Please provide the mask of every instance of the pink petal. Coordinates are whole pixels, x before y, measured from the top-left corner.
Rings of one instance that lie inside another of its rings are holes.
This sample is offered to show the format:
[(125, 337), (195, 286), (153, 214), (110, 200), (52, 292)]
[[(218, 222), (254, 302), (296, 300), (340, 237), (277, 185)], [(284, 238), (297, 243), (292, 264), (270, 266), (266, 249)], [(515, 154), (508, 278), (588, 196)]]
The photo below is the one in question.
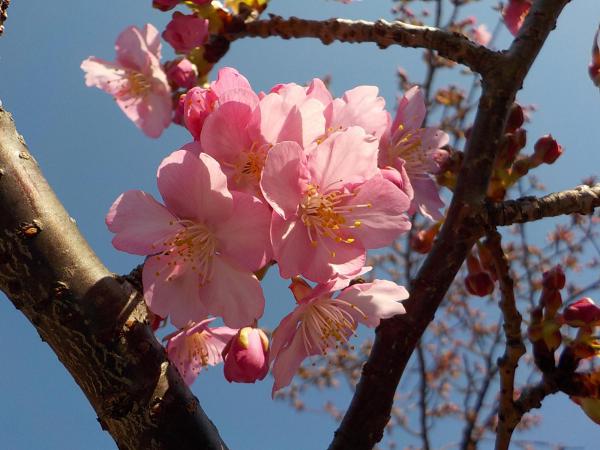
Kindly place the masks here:
[(176, 256), (159, 255), (150, 257), (145, 262), (142, 274), (142, 278), (144, 289), (144, 296), (149, 309), (154, 313), (162, 317), (170, 316), (171, 322), (177, 327), (182, 328), (190, 322), (197, 322), (205, 318), (208, 313), (199, 296), (199, 286), (200, 280), (197, 274), (180, 263), (174, 264)]
[(259, 281), (251, 272), (238, 269), (223, 257), (215, 256), (213, 262), (213, 269), (212, 276), (209, 282), (200, 288), (200, 296), (209, 313), (221, 317), (226, 325), (235, 328), (241, 328), (251, 324), (263, 315), (265, 299)]
[(181, 219), (189, 219), (201, 222), (206, 220), (212, 223), (217, 223), (230, 217), (233, 207), (232, 195), (227, 188), (227, 180), (216, 160), (206, 154), (202, 154), (198, 157), (192, 153), (184, 150), (179, 150), (164, 159), (158, 170), (158, 188), (168, 209)]
[(248, 105), (237, 102), (229, 102), (222, 105), (205, 119), (200, 138), (204, 151), (219, 161), (224, 162), (233, 163), (243, 150), (249, 150), (252, 144), (248, 136), (246, 127), (251, 117), (252, 111)]
[(385, 100), (378, 96), (378, 88), (374, 86), (360, 86), (345, 92), (343, 99), (337, 99), (332, 102), (327, 110), (326, 115), (328, 117), (327, 126), (332, 127), (334, 131), (338, 129), (344, 129), (353, 126), (360, 126), (369, 134), (379, 137), (382, 135), (387, 127), (388, 119), (388, 114), (385, 110)]
[(414, 196), (409, 213), (410, 215), (417, 210), (423, 215), (432, 221), (436, 221), (442, 219), (444, 215), (439, 211), (445, 207), (445, 205), (439, 194), (437, 184), (430, 178), (426, 178), (413, 178), (411, 182), (414, 189)]
[(127, 68), (136, 71), (143, 72), (145, 68), (150, 65), (150, 57), (157, 57), (148, 52), (148, 48), (139, 29), (132, 25), (121, 32), (117, 38), (115, 46), (116, 54), (116, 59), (118, 63)]
[[(304, 223), (299, 219), (290, 219), (286, 221), (274, 211), (272, 216), (271, 227), (271, 239), (273, 247), (274, 258), (277, 260), (281, 278), (289, 278), (303, 273), (308, 263), (308, 258), (303, 257), (311, 248), (311, 244)], [(327, 268), (326, 273), (331, 272)]]
[(85, 73), (85, 82), (87, 87), (96, 87), (103, 90), (113, 96), (116, 96), (123, 88), (125, 81), (125, 71), (120, 65), (112, 63), (96, 57), (89, 57), (81, 63), (81, 68)]
[(312, 182), (318, 185), (323, 192), (338, 189), (344, 184), (362, 182), (378, 174), (377, 162), (378, 152), (378, 141), (371, 136), (367, 135), (361, 127), (351, 127), (344, 131), (333, 134), (311, 151), (308, 158), (308, 167), (310, 171)]
[(352, 314), (356, 320), (372, 328), (378, 326), (381, 319), (386, 319), (401, 314), (405, 314), (405, 307), (398, 301), (407, 299), (410, 295), (405, 288), (390, 281), (376, 279), (372, 283), (356, 284), (345, 289), (338, 295), (338, 299), (346, 301), (357, 307), (360, 311), (348, 307), (346, 310)]
[(233, 191), (233, 213), (229, 219), (219, 224), (215, 234), (219, 242), (219, 252), (223, 255), (236, 262), (240, 267), (253, 272), (264, 266), (271, 258), (272, 253), (269, 232), (271, 217), (271, 211), (265, 204), (255, 197), (249, 194)]
[[(396, 237), (410, 229), (410, 222), (406, 214), (410, 204), (410, 200), (406, 194), (390, 181), (377, 177), (370, 180), (360, 186), (356, 195), (348, 202), (348, 206), (355, 206), (353, 212), (347, 216), (351, 222), (359, 221), (360, 225), (351, 231), (351, 235), (358, 238), (365, 248), (379, 248), (390, 244)], [(371, 205), (369, 208), (361, 205)]]
[(133, 121), (146, 135), (152, 138), (157, 138), (161, 135), (163, 130), (169, 126), (171, 122), (172, 112), (172, 104), (170, 94), (167, 90), (160, 92), (150, 92), (142, 101), (138, 103), (138, 119)]
[(169, 239), (181, 229), (180, 225), (173, 222), (177, 219), (162, 205), (155, 200), (150, 194), (137, 190), (130, 190), (120, 195), (112, 205), (106, 217), (106, 223), (110, 231), (116, 234), (112, 241), (114, 246), (119, 250), (140, 255), (149, 255), (157, 252), (157, 248), (162, 248), (162, 243)]
[(325, 106), (329, 105), (333, 100), (332, 96), (328, 89), (323, 81), (315, 77), (311, 82), (306, 91), (307, 97), (317, 99)]
[(275, 380), (272, 390), (272, 394), (274, 397), (275, 392), (288, 385), (289, 385), (292, 379), (297, 372), (303, 360), (310, 355), (306, 351), (301, 333), (296, 333), (293, 338), (289, 346), (286, 347), (279, 351), (275, 357), (276, 358), (272, 368), (272, 374)]
[(306, 169), (306, 158), (301, 147), (296, 142), (284, 142), (274, 146), (267, 154), (260, 184), (263, 195), (272, 208), (285, 219), (296, 213), (299, 203), (308, 180), (308, 175)]
[(517, 35), (527, 16), (532, 5), (531, 0), (509, 0), (507, 5), (503, 9), (502, 13), (506, 25), (510, 32), (515, 36)]
[(402, 125), (402, 130), (414, 130), (420, 128), (426, 115), (426, 109), (424, 96), (421, 89), (417, 86), (414, 86), (406, 92), (399, 102), (396, 116), (392, 124), (392, 134), (396, 133)]
[(211, 89), (220, 97), (226, 90), (241, 88), (249, 90), (252, 90), (251, 86), (247, 79), (235, 69), (230, 67), (224, 67), (218, 71), (217, 78), (211, 85)]
[(279, 353), (281, 349), (289, 345), (294, 337), (298, 329), (298, 325), (306, 308), (304, 305), (299, 305), (289, 314), (282, 319), (277, 327), (273, 332), (270, 353), (270, 359), (272, 362)]

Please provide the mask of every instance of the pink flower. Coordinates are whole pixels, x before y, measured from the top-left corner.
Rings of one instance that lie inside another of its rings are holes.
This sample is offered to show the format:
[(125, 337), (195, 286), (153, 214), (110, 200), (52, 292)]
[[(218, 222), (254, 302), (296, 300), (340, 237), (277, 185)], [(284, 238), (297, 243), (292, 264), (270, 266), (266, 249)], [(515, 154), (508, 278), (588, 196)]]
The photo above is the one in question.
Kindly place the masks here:
[(116, 200), (107, 215), (106, 221), (110, 230), (116, 234), (112, 243), (117, 249), (138, 255), (150, 255), (145, 262), (142, 277), (146, 302), (151, 310), (162, 317), (170, 316), (173, 324), (182, 328), (191, 321), (197, 322), (210, 314), (222, 317), (226, 325), (238, 328), (246, 325), (263, 315), (264, 299), (259, 282), (253, 273), (271, 259), (268, 232), (270, 212), (258, 199), (247, 194), (228, 191), (226, 179), (217, 162), (205, 153), (198, 156), (191, 152), (179, 149), (164, 160), (158, 170), (158, 187), (166, 207), (155, 201), (150, 195), (140, 191), (127, 191)]
[(174, 49), (178, 53), (187, 53), (194, 49), (206, 43), (208, 38), (208, 32), (209, 20), (200, 18), (192, 14), (186, 15), (178, 11), (173, 13), (172, 20), (168, 23), (162, 36)]
[(212, 318), (203, 320), (184, 329), (178, 331), (166, 337), (167, 343), (166, 349), (169, 360), (173, 363), (188, 386), (192, 384), (203, 367), (216, 365), (223, 361), (222, 352), (228, 342), (236, 334), (237, 330), (226, 327), (209, 328), (208, 324), (216, 319)]
[(225, 377), (229, 382), (252, 383), (264, 379), (269, 369), (269, 342), (265, 333), (260, 328), (244, 327), (231, 339), (223, 351), (223, 356), (225, 361), (224, 370)]
[(233, 68), (226, 67), (219, 70), (216, 81), (213, 81), (208, 89), (197, 87), (193, 88), (186, 94), (184, 104), (184, 117), (185, 125), (192, 135), (195, 140), (199, 140), (204, 123), (209, 114), (221, 105), (230, 101), (235, 101), (248, 104), (253, 109), (259, 99), (252, 89), (248, 80)]
[(568, 305), (563, 313), (563, 317), (566, 324), (573, 327), (591, 327), (600, 325), (600, 308), (595, 304), (593, 300), (587, 297), (584, 297)]
[(181, 88), (190, 89), (196, 86), (198, 73), (195, 65), (191, 61), (186, 58), (181, 58), (165, 64), (166, 75), (170, 83), (172, 83), (176, 88), (180, 87)]
[(511, 33), (516, 36), (520, 29), (532, 5), (531, 0), (508, 0), (508, 4), (504, 8), (502, 12), (505, 24)]
[(492, 35), (487, 28), (485, 24), (481, 24), (478, 26), (472, 28), (472, 36), (474, 41), (483, 46), (485, 46), (491, 41)]
[(435, 173), (439, 170), (441, 162), (447, 158), (448, 152), (440, 148), (448, 143), (449, 139), (447, 134), (437, 128), (421, 128), (426, 114), (426, 109), (423, 95), (419, 87), (415, 86), (406, 92), (399, 102), (397, 114), (390, 128), (382, 138), (379, 162), (381, 168), (391, 167), (401, 172), (405, 170), (411, 185), (411, 190), (401, 186), (409, 196), (414, 191), (414, 196), (409, 214), (418, 209), (424, 216), (434, 220), (438, 220), (443, 217), (439, 210), (445, 206), (439, 195), (437, 186), (429, 174)]
[(333, 298), (332, 283), (318, 285), (313, 289), (303, 280), (295, 278), (290, 286), (296, 300), (297, 305), (293, 312), (285, 317), (274, 331), (270, 360), (274, 360), (272, 371), (274, 378), (273, 394), (280, 389), (288, 385), (304, 359), (313, 355), (325, 355), (328, 349), (336, 347), (340, 344), (345, 344), (354, 333), (359, 322), (371, 328), (378, 326), (381, 320), (405, 313), (405, 309), (399, 301), (407, 299), (409, 295), (405, 288), (385, 280), (375, 280), (371, 283), (356, 284), (341, 291), (337, 297)]
[(337, 275), (349, 276), (357, 273), (364, 265), (366, 249), (384, 247), (400, 234), (408, 230), (410, 225), (404, 213), (409, 208), (409, 198), (392, 183), (381, 176), (377, 167), (377, 140), (359, 127), (352, 127), (345, 131), (334, 133), (321, 143), (313, 145), (305, 152), (297, 142), (285, 142), (275, 145), (267, 155), (261, 182), (261, 187), (265, 198), (274, 210), (271, 225), (271, 236), (275, 258), (278, 263), (281, 276), (285, 278), (300, 274), (313, 281), (324, 282)]
[(116, 51), (116, 62), (112, 63), (93, 57), (84, 60), (81, 65), (82, 70), (86, 73), (85, 80), (87, 86), (95, 86), (112, 95), (123, 112), (149, 137), (157, 138), (170, 123), (172, 110), (171, 99), (171, 91), (164, 73), (160, 65), (161, 44), (157, 31), (152, 25), (148, 24), (141, 30), (133, 26), (126, 29), (118, 36), (115, 47)]

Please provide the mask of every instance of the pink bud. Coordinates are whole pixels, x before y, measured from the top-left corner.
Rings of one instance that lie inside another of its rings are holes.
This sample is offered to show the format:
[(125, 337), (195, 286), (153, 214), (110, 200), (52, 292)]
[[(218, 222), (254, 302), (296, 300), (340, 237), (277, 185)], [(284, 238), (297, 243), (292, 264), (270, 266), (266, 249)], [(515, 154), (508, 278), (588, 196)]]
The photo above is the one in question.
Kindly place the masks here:
[(563, 149), (551, 135), (546, 135), (538, 139), (534, 147), (534, 156), (536, 160), (541, 161), (547, 164), (551, 164), (555, 162), (561, 155), (563, 153)]
[(562, 297), (560, 292), (556, 289), (552, 289), (544, 288), (541, 297), (540, 302), (546, 310), (546, 317), (553, 317), (562, 305)]
[(176, 101), (174, 100), (173, 116), (172, 121), (178, 125), (185, 126), (184, 121), (184, 111), (185, 95), (180, 95)]
[(162, 11), (167, 11), (175, 7), (179, 2), (179, 0), (153, 0), (152, 5), (153, 7)]
[(531, 0), (509, 0), (507, 5), (503, 9), (502, 13), (506, 26), (513, 35), (516, 36), (529, 12), (532, 5)]
[(551, 289), (559, 290), (564, 288), (566, 280), (564, 272), (560, 265), (556, 265), (551, 269), (543, 273), (542, 284), (544, 288)]
[(587, 297), (585, 297), (567, 306), (563, 314), (564, 322), (570, 326), (575, 327), (595, 326), (600, 325), (600, 308), (596, 306), (593, 300)]
[(168, 23), (162, 36), (174, 49), (177, 53), (187, 53), (194, 49), (206, 43), (208, 36), (208, 27), (209, 23), (207, 19), (200, 18), (194, 15), (185, 15), (180, 12), (175, 12), (172, 17), (172, 20)]
[(165, 70), (169, 82), (176, 87), (182, 87), (180, 88), (190, 89), (196, 85), (198, 75), (196, 66), (191, 61), (186, 58), (182, 58), (165, 63)]
[(184, 122), (186, 127), (191, 133), (195, 140), (199, 140), (201, 131), (205, 120), (209, 114), (213, 111), (215, 103), (218, 99), (217, 95), (210, 89), (206, 89), (198, 87), (194, 87), (185, 95), (184, 106)]
[(489, 273), (486, 272), (470, 273), (465, 279), (465, 285), (469, 293), (476, 296), (484, 297), (490, 294), (494, 291), (494, 282)]
[(524, 121), (524, 114), (523, 109), (518, 103), (514, 103), (512, 106), (507, 119), (506, 128), (506, 132), (513, 132), (518, 129), (523, 125)]
[(244, 327), (231, 339), (223, 351), (223, 356), (225, 361), (224, 368), (224, 373), (225, 377), (229, 382), (252, 383), (265, 378), (269, 368), (269, 342), (265, 333), (260, 328)]

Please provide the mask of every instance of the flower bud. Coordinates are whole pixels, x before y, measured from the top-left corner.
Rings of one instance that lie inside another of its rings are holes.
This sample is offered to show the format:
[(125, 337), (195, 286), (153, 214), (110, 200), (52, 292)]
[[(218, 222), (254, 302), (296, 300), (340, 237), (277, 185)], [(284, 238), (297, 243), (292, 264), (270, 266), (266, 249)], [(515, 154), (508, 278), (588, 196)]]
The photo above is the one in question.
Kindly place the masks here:
[(208, 116), (213, 110), (216, 102), (218, 98), (214, 92), (210, 89), (206, 89), (198, 87), (194, 87), (185, 95), (184, 106), (184, 112), (183, 116), (185, 125), (194, 138), (194, 140), (199, 140), (201, 132), (204, 122)]
[(507, 4), (502, 11), (503, 18), (506, 25), (510, 32), (515, 36), (517, 35), (532, 5), (532, 0), (509, 0)]
[(153, 7), (162, 11), (167, 11), (174, 8), (179, 2), (179, 0), (153, 0), (152, 5)]
[(547, 289), (552, 289), (559, 290), (564, 288), (566, 280), (564, 272), (560, 265), (556, 265), (551, 269), (543, 273), (543, 277), (542, 282), (543, 287)]
[(181, 88), (190, 89), (196, 85), (198, 73), (194, 64), (186, 58), (180, 58), (180, 59), (168, 62), (165, 66), (166, 75), (171, 85), (177, 88)]
[(592, 299), (585, 297), (577, 301), (568, 305), (563, 313), (563, 317), (566, 324), (572, 327), (588, 327), (600, 325), (600, 308), (596, 306)]
[(223, 351), (223, 357), (225, 361), (224, 368), (224, 373), (225, 377), (229, 382), (252, 383), (265, 378), (269, 368), (269, 342), (265, 333), (260, 328), (244, 327), (231, 339)]
[(552, 164), (560, 157), (563, 152), (563, 148), (558, 143), (551, 135), (546, 135), (538, 139), (534, 147), (534, 157), (536, 161), (541, 162), (548, 164)]
[(562, 298), (561, 294), (558, 290), (554, 289), (550, 289), (544, 288), (541, 296), (540, 303), (545, 307), (546, 317), (554, 317), (559, 309), (562, 305)]
[(208, 20), (191, 15), (185, 15), (178, 11), (173, 14), (172, 19), (167, 25), (162, 35), (163, 39), (171, 45), (177, 53), (187, 53), (194, 49), (206, 43), (208, 38), (208, 28), (209, 24)]
[(524, 121), (524, 115), (522, 107), (518, 104), (514, 103), (511, 108), (507, 119), (506, 128), (506, 133), (513, 133), (523, 125)]
[(470, 294), (475, 296), (484, 297), (490, 294), (494, 291), (494, 282), (489, 273), (481, 271), (483, 272), (473, 273), (469, 274), (465, 279), (465, 285), (467, 290)]
[(440, 223), (436, 223), (436, 224), (425, 230), (420, 230), (411, 237), (410, 244), (412, 249), (418, 253), (424, 254), (428, 253), (431, 249), (436, 235), (440, 227)]
[(176, 95), (173, 99), (173, 117), (172, 119), (173, 123), (183, 126), (185, 126), (184, 121), (184, 113), (185, 95), (181, 94), (178, 98)]

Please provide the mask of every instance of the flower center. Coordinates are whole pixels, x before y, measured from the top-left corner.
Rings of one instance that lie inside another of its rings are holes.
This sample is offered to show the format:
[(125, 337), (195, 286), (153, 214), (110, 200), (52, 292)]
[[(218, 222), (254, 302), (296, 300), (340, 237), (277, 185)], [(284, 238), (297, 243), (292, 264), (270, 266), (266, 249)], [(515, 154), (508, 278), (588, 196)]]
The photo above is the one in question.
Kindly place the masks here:
[(208, 365), (209, 357), (209, 353), (208, 346), (206, 340), (204, 336), (205, 332), (201, 331), (193, 334), (187, 338), (191, 340), (188, 347), (188, 360), (199, 360), (202, 366), (204, 367)]
[(350, 308), (366, 318), (366, 315), (356, 306), (348, 302), (338, 299), (333, 299), (326, 297), (317, 300), (306, 308), (300, 327), (301, 332), (305, 349), (308, 354), (314, 353), (311, 351), (316, 349), (324, 356), (328, 348), (334, 347), (338, 348), (340, 344), (346, 344), (349, 337), (353, 335), (357, 326), (357, 322), (347, 309)]
[[(192, 271), (198, 274), (200, 281), (200, 286), (204, 286), (212, 278), (213, 258), (217, 251), (217, 240), (211, 231), (203, 224), (187, 220), (181, 220), (177, 222), (171, 221), (171, 225), (178, 223), (184, 227), (175, 234), (170, 241), (164, 242), (163, 246), (168, 248), (155, 258), (159, 259), (163, 255), (171, 258), (166, 265), (173, 267), (184, 265), (191, 268)], [(171, 281), (171, 277), (167, 277), (167, 281)], [(161, 275), (157, 272), (157, 276)]]
[(421, 175), (426, 176), (430, 169), (430, 162), (427, 153), (423, 148), (422, 138), (422, 134), (425, 130), (421, 128), (411, 131), (404, 132), (404, 126), (401, 124), (398, 129), (400, 133), (400, 138), (395, 140), (394, 144), (391, 150), (392, 157), (401, 157), (405, 162), (405, 168), (408, 174), (412, 177)]
[[(371, 204), (357, 205), (344, 205), (346, 199), (356, 196), (356, 193), (346, 192), (339, 190), (333, 190), (326, 193), (319, 192), (319, 187), (314, 185), (309, 185), (300, 204), (300, 215), (302, 222), (306, 225), (310, 241), (313, 246), (317, 246), (319, 241), (323, 237), (327, 237), (337, 242), (342, 242), (350, 244), (356, 240), (350, 235), (349, 230), (359, 227), (361, 224), (361, 220), (353, 220), (348, 217), (356, 209), (371, 207)], [(331, 256), (335, 256), (334, 251)]]
[(248, 181), (252, 184), (258, 184), (260, 180), (266, 157), (267, 150), (263, 147), (259, 147), (254, 142), (248, 151), (241, 152), (235, 165), (236, 173), (234, 178), (235, 178), (236, 183), (240, 184), (244, 181)]
[(128, 83), (129, 91), (132, 96), (139, 97), (143, 96), (150, 90), (151, 86), (150, 82), (147, 79), (142, 73), (133, 71), (129, 71), (127, 74), (127, 79)]

